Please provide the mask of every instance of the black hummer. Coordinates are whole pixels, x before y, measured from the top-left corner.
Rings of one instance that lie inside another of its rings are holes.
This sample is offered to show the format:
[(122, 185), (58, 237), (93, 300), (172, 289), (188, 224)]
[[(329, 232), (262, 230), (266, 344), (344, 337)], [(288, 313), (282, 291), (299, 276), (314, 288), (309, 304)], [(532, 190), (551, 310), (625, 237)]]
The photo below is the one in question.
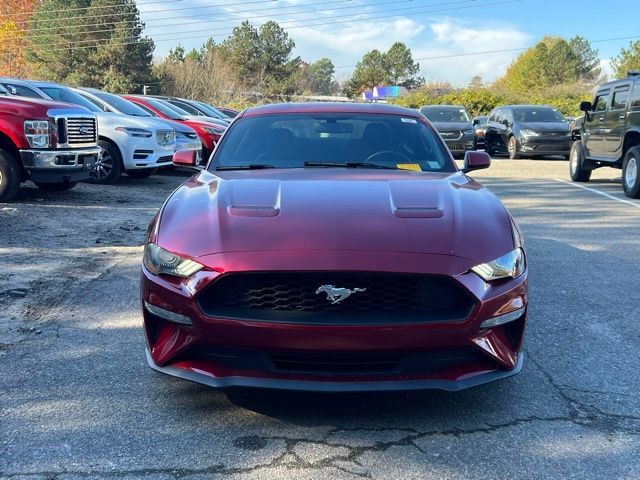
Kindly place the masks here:
[(594, 169), (606, 166), (622, 169), (622, 183), (626, 196), (633, 198), (640, 198), (640, 71), (629, 72), (627, 78), (606, 83), (599, 87), (593, 102), (581, 102), (580, 109), (585, 112), (582, 121), (578, 123), (579, 137), (573, 144), (570, 156), (570, 174), (573, 181), (585, 183), (589, 180)]

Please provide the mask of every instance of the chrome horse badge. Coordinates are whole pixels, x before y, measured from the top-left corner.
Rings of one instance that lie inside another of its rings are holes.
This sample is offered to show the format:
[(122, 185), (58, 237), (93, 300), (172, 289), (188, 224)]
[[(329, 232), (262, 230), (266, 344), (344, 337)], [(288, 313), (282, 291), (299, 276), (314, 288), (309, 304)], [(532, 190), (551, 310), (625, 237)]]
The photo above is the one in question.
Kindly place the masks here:
[(323, 292), (327, 294), (327, 300), (331, 301), (332, 304), (337, 304), (341, 302), (350, 296), (354, 293), (362, 292), (366, 291), (366, 288), (357, 288), (351, 289), (334, 287), (333, 285), (322, 285), (317, 289), (315, 293), (318, 294)]

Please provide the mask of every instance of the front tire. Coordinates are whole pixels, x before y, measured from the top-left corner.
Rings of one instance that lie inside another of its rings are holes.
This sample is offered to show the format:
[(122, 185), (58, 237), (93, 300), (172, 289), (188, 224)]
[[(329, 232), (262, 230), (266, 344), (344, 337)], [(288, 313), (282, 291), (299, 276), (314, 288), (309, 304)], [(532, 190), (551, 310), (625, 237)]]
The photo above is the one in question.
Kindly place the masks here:
[(122, 162), (120, 152), (116, 146), (104, 140), (99, 140), (100, 151), (100, 155), (96, 163), (94, 171), (94, 177), (87, 180), (89, 183), (100, 184), (113, 184), (119, 179), (122, 173)]
[(640, 198), (640, 147), (636, 146), (630, 148), (625, 155), (623, 163), (622, 176), (622, 182), (624, 191), (627, 196), (631, 198)]
[(519, 149), (517, 141), (517, 139), (513, 135), (509, 137), (508, 144), (508, 150), (509, 158), (512, 159), (518, 159), (520, 158)]
[(21, 181), (21, 173), (19, 163), (12, 154), (5, 150), (0, 149), (0, 202), (7, 202), (16, 196), (19, 190)]
[(34, 182), (38, 188), (44, 191), (53, 192), (67, 191), (73, 188), (77, 185), (77, 182), (55, 183), (38, 183)]
[(573, 143), (569, 159), (570, 178), (575, 182), (589, 182), (593, 170), (585, 168), (585, 160), (581, 141), (577, 141)]
[(133, 170), (128, 170), (126, 171), (127, 175), (133, 178), (140, 179), (148, 178), (150, 176), (156, 173), (158, 169), (156, 168), (149, 168), (145, 169)]

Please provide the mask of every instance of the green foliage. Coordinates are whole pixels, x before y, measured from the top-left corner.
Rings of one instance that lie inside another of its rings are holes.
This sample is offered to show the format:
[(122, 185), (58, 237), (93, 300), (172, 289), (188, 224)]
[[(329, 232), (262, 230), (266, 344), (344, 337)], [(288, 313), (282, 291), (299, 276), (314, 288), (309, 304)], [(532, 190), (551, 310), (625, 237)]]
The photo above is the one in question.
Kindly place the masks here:
[[(152, 79), (151, 63), (154, 46), (151, 40), (142, 36), (143, 25), (139, 18), (139, 13), (134, 0), (43, 0), (36, 9), (30, 23), (28, 37), (32, 45), (27, 52), (27, 58), (37, 76), (58, 82), (103, 88), (116, 92), (140, 91), (143, 83), (148, 82)], [(85, 10), (72, 10), (79, 7)]]
[(421, 84), (425, 81), (416, 75), (419, 71), (419, 64), (414, 62), (410, 49), (403, 43), (395, 42), (387, 52), (383, 53), (376, 49), (367, 52), (357, 64), (350, 80), (345, 84), (344, 91), (349, 97), (356, 97), (365, 90), (381, 85), (401, 85), (411, 88)]
[(546, 89), (552, 86), (579, 82), (588, 83), (597, 81), (600, 74), (600, 70), (597, 51), (591, 48), (590, 43), (584, 38), (577, 36), (568, 41), (560, 37), (545, 37), (533, 47), (521, 54), (511, 65), (504, 76), (497, 83), (510, 91), (519, 92), (527, 92)]
[(640, 70), (640, 40), (638, 40), (630, 43), (628, 48), (622, 48), (618, 56), (613, 59), (611, 63), (615, 77), (619, 79), (627, 77), (628, 72), (634, 70)]

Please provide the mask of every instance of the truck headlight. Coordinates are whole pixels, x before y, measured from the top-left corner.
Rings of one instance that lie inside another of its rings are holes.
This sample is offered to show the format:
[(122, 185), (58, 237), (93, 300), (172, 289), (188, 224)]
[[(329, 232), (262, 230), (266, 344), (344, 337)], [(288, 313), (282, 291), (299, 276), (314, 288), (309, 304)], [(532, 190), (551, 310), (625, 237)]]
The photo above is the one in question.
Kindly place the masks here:
[(163, 274), (186, 278), (191, 276), (202, 269), (204, 266), (192, 260), (181, 257), (153, 243), (149, 243), (145, 247), (143, 259), (144, 266), (152, 273), (158, 275)]
[(49, 121), (45, 120), (28, 120), (24, 122), (24, 133), (29, 143), (32, 148), (46, 148), (50, 145), (49, 125)]
[(500, 279), (509, 278), (517, 278), (524, 272), (526, 264), (524, 252), (520, 247), (492, 261), (475, 266), (470, 270), (488, 282)]
[(141, 138), (149, 138), (154, 134), (150, 131), (145, 129), (140, 128), (126, 127), (116, 127), (115, 130), (123, 132), (127, 134), (132, 137)]

